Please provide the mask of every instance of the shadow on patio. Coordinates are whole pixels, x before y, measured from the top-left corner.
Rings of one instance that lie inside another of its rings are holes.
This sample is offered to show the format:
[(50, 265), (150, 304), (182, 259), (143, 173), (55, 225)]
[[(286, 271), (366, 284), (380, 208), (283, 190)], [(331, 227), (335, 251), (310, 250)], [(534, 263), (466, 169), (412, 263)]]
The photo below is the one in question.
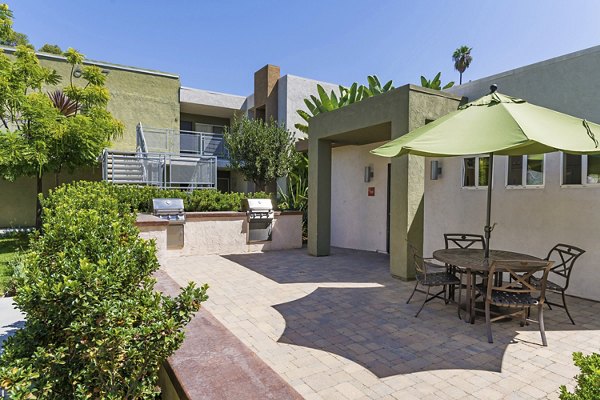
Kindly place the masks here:
[[(507, 345), (518, 342), (541, 349), (541, 341), (536, 324), (522, 328), (514, 321), (493, 324), (494, 344), (488, 344), (482, 317), (473, 326), (458, 319), (455, 305), (436, 300), (428, 303), (418, 318), (413, 317), (424, 296), (417, 293), (411, 304), (405, 304), (415, 282), (403, 282), (390, 277), (388, 255), (343, 249), (333, 249), (330, 257), (311, 257), (301, 250), (222, 256), (281, 284), (308, 283), (325, 284), (305, 297), (273, 306), (285, 319), (287, 325), (278, 342), (313, 348), (337, 354), (362, 365), (379, 378), (425, 370), (448, 369), (467, 369), (500, 372)], [(557, 309), (545, 312), (545, 319), (550, 351), (558, 350), (553, 331), (600, 329), (600, 322), (594, 317), (600, 310), (600, 304), (575, 298), (569, 298), (577, 326), (572, 326), (563, 310)], [(350, 283), (352, 287), (344, 287), (344, 283)], [(371, 287), (360, 287), (360, 282)], [(375, 282), (381, 287), (372, 287)]]

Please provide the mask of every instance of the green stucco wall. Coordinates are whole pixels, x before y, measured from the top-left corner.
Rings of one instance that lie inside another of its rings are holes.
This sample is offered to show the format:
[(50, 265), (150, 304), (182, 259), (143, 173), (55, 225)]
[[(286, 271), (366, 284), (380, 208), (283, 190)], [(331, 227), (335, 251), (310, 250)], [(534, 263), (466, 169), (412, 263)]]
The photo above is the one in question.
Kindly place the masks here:
[[(21, 227), (29, 227), (35, 225), (36, 195), (36, 182), (35, 178), (29, 177), (22, 177), (13, 182), (0, 179), (0, 228)], [(44, 193), (58, 185), (78, 180), (101, 180), (101, 171), (99, 167), (94, 168), (83, 168), (72, 173), (61, 173), (57, 179), (55, 174), (45, 174), (43, 181)]]
[[(367, 99), (343, 108), (319, 115), (312, 120), (309, 129), (309, 212), (308, 221), (309, 228), (308, 253), (319, 257), (329, 255), (331, 232), (331, 197), (332, 165), (336, 160), (332, 159), (331, 145), (361, 145), (385, 141), (399, 137), (416, 128), (425, 124), (427, 120), (434, 120), (457, 108), (460, 98), (441, 92), (410, 85), (406, 85), (387, 93)], [(421, 249), (423, 236), (424, 161), (422, 157), (409, 156), (391, 158), (390, 207), (390, 273), (399, 278), (408, 280), (414, 278), (414, 271), (410, 263), (407, 242), (413, 243)], [(358, 179), (357, 184), (364, 184)]]
[[(108, 107), (112, 114), (125, 125), (123, 137), (112, 144), (111, 149), (122, 150), (134, 150), (136, 145), (135, 127), (139, 121), (144, 125), (159, 128), (179, 129), (180, 106), (179, 99), (180, 80), (177, 76), (166, 74), (145, 72), (108, 65), (98, 65), (102, 69), (108, 71), (106, 85), (111, 95)], [(14, 182), (8, 182), (0, 179), (0, 228), (22, 226), (33, 226), (35, 221), (35, 178), (21, 178)], [(55, 69), (63, 78), (58, 88), (68, 85), (71, 68), (62, 58), (39, 55), (42, 65)], [(72, 174), (66, 173), (60, 175), (59, 183), (82, 179), (93, 180), (101, 180), (101, 172), (99, 164), (95, 169), (85, 168)], [(45, 190), (55, 185), (55, 175), (44, 176), (43, 186)], [(75, 84), (83, 84), (82, 78), (73, 78)], [(47, 91), (56, 89), (48, 86)]]
[[(141, 71), (121, 69), (117, 66), (110, 66), (100, 65), (100, 69), (108, 71), (106, 84), (111, 96), (108, 107), (113, 116), (123, 122), (125, 126), (123, 137), (113, 143), (112, 148), (118, 150), (134, 150), (136, 145), (135, 128), (138, 122), (142, 122), (143, 126), (159, 128), (179, 129), (180, 106), (179, 97), (180, 79), (176, 77), (147, 73)], [(68, 84), (71, 68), (65, 61), (39, 55), (40, 60), (43, 65), (56, 70), (64, 78), (59, 87)], [(82, 84), (83, 79), (73, 77), (75, 84)]]

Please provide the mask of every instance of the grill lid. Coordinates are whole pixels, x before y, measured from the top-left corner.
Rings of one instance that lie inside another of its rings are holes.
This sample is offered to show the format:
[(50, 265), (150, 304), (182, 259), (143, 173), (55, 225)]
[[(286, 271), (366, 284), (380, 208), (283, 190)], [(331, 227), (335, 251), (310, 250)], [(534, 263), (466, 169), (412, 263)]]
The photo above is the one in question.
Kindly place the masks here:
[(271, 199), (243, 199), (242, 207), (244, 211), (261, 212), (268, 212), (273, 210), (273, 205)]
[(153, 212), (155, 214), (180, 214), (184, 212), (184, 208), (183, 199), (179, 198), (155, 198), (152, 200)]

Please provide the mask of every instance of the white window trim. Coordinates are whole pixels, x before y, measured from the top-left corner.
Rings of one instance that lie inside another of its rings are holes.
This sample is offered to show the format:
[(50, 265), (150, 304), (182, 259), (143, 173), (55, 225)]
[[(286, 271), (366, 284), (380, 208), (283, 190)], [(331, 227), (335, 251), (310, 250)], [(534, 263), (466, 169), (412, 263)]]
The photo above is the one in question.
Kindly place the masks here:
[(563, 184), (564, 164), (564, 153), (560, 151), (560, 188), (600, 188), (600, 182), (596, 183), (587, 183), (587, 176), (588, 168), (587, 155), (580, 155), (581, 159), (581, 184)]
[[(488, 185), (481, 186), (478, 184), (479, 180), (479, 159), (484, 158), (489, 158), (489, 155), (485, 154), (483, 155), (478, 155), (466, 156), (461, 158), (461, 170), (460, 181), (461, 189), (470, 190), (487, 190)], [(464, 186), (465, 168), (465, 164), (464, 159), (475, 158), (475, 186)], [(492, 180), (492, 187), (493, 185), (493, 178)]]
[[(527, 179), (527, 162), (528, 156), (523, 154), (522, 167), (522, 180), (523, 184), (519, 185), (509, 185), (508, 182), (509, 169), (510, 165), (509, 160), (509, 156), (506, 157), (506, 164), (505, 185), (506, 189), (512, 190), (525, 189), (542, 189), (545, 187), (546, 179), (546, 156), (544, 153), (543, 158), (543, 183), (540, 185), (526, 185)], [(562, 181), (562, 175), (561, 177), (561, 183)]]

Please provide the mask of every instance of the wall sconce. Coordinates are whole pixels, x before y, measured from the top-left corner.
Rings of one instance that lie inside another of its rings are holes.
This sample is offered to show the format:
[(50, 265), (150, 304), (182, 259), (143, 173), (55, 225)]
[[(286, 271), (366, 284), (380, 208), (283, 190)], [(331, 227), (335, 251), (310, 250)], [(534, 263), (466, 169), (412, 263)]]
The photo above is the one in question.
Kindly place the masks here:
[(441, 163), (437, 160), (432, 160), (431, 163), (430, 180), (438, 180), (439, 176), (443, 175), (442, 174), (442, 170)]
[(73, 72), (73, 76), (76, 78), (80, 78), (82, 75), (82, 70), (80, 68), (76, 68)]
[(371, 164), (367, 166), (365, 166), (364, 171), (364, 182), (370, 182), (374, 176), (373, 167), (373, 165)]

